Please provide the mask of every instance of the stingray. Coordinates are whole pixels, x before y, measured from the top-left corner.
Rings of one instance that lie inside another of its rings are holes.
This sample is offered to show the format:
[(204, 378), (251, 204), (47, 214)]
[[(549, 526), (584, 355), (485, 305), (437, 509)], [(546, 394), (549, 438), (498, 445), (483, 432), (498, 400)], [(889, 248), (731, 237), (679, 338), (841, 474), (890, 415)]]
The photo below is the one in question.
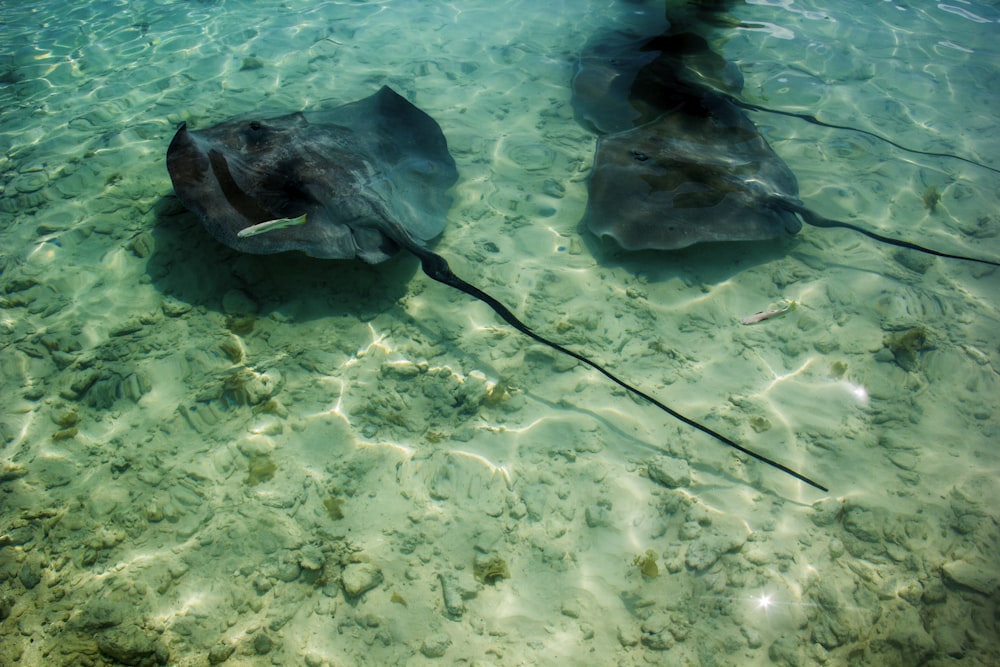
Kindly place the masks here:
[(601, 134), (590, 179), (585, 224), (595, 235), (611, 238), (626, 250), (674, 250), (705, 242), (767, 240), (797, 233), (804, 222), (817, 227), (846, 228), (885, 243), (943, 257), (1000, 266), (997, 261), (946, 253), (815, 214), (798, 197), (798, 180), (744, 112), (744, 108), (779, 113), (821, 125), (865, 133), (909, 152), (958, 159), (989, 169), (995, 169), (958, 156), (910, 149), (867, 131), (825, 123), (808, 114), (777, 112), (738, 99), (743, 80), (737, 69), (712, 51), (703, 36), (684, 31), (643, 38), (619, 32), (596, 40), (584, 50), (573, 84), (575, 109), (579, 120)]
[(332, 109), (290, 114), (267, 119), (254, 117), (228, 121), (204, 130), (193, 131), (181, 124), (167, 150), (167, 166), (178, 199), (199, 217), (207, 231), (220, 242), (240, 252), (261, 254), (300, 251), (314, 257), (329, 259), (358, 259), (375, 265), (404, 249), (417, 257), (427, 276), (486, 303), (502, 319), (528, 337), (597, 370), (607, 378), (680, 421), (761, 462), (774, 467), (824, 492), (828, 489), (805, 476), (742, 445), (671, 408), (584, 356), (534, 332), (497, 299), (456, 276), (445, 259), (425, 247), (427, 242), (442, 233), (450, 204), (448, 190), (459, 177), (441, 128), (431, 117), (385, 86), (370, 97)]

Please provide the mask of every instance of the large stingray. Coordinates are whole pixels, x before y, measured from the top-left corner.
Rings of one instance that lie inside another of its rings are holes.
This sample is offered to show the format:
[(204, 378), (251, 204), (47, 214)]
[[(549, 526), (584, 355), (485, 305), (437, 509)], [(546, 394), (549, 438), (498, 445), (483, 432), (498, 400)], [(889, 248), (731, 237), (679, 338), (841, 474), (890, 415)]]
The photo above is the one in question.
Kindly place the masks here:
[[(712, 51), (704, 38), (690, 32), (668, 32), (648, 39), (617, 32), (594, 40), (583, 53), (574, 83), (574, 103), (579, 120), (601, 134), (590, 180), (586, 224), (594, 234), (612, 238), (626, 250), (653, 249), (673, 250), (704, 242), (765, 240), (799, 232), (803, 220), (813, 226), (849, 228), (879, 241), (933, 255), (999, 265), (996, 261), (950, 254), (872, 232), (850, 223), (828, 219), (809, 210), (799, 199), (797, 179), (749, 119), (743, 109), (772, 111), (737, 99), (743, 82), (738, 70)], [(807, 114), (776, 112), (822, 125), (857, 131), (888, 141), (869, 132), (824, 123)], [(957, 156), (910, 149), (888, 142), (910, 152), (953, 158)], [(960, 157), (956, 158), (989, 169), (993, 168)]]
[(360, 259), (373, 264), (389, 258), (402, 246), (418, 245), (441, 234), (451, 200), (446, 193), (457, 179), (457, 171), (437, 122), (387, 87), (367, 98), (329, 110), (291, 114), (271, 119), (250, 118), (227, 121), (206, 130), (192, 132), (182, 123), (168, 149), (167, 164), (176, 193), (184, 205), (199, 216), (209, 233), (224, 244), (244, 253), (268, 254), (298, 249), (313, 257), (333, 259)]
[(741, 111), (720, 97), (707, 98), (698, 110), (690, 103), (639, 127), (601, 137), (591, 177), (587, 218), (589, 229), (599, 236), (610, 236), (626, 250), (683, 248), (700, 242), (764, 240), (798, 232), (802, 225), (795, 213), (800, 210), (795, 176)]
[(442, 231), (450, 201), (447, 192), (458, 176), (440, 126), (429, 116), (386, 86), (370, 97), (331, 110), (293, 114), (267, 119), (250, 118), (230, 121), (196, 132), (181, 124), (167, 151), (167, 165), (178, 199), (201, 219), (207, 230), (222, 243), (242, 252), (266, 254), (298, 249), (313, 257), (381, 262), (402, 248), (417, 256), (428, 277), (465, 292), (489, 305), (501, 318), (527, 336), (596, 369), (606, 377), (679, 420), (748, 455), (821, 490), (828, 489), (781, 464), (748, 449), (676, 411), (624, 381), (586, 357), (535, 333), (495, 298), (457, 277), (444, 259), (423, 245)]

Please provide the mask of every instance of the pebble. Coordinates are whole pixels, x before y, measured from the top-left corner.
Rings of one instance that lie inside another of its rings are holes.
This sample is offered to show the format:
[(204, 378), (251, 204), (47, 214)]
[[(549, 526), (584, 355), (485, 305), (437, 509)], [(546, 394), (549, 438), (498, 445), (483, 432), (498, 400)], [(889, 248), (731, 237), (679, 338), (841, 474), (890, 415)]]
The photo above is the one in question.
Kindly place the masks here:
[(571, 600), (563, 603), (561, 609), (561, 613), (569, 618), (578, 619), (582, 613), (582, 609), (580, 603), (576, 600)]
[(174, 299), (168, 298), (162, 304), (161, 308), (165, 315), (169, 317), (179, 317), (189, 312), (192, 307), (188, 304)]
[(740, 629), (750, 649), (755, 649), (760, 648), (763, 644), (763, 639), (761, 633), (755, 629), (743, 626)]
[(321, 549), (317, 545), (307, 544), (301, 550), (299, 556), (299, 565), (304, 569), (310, 571), (318, 571), (322, 569), (325, 561), (325, 557)]
[(449, 636), (441, 631), (424, 638), (420, 647), (420, 651), (425, 657), (432, 658), (442, 657), (450, 646), (452, 642)]
[(628, 626), (623, 626), (619, 625), (617, 629), (617, 637), (619, 642), (622, 646), (627, 648), (636, 646), (640, 641), (640, 634), (634, 627)]
[(215, 665), (226, 661), (233, 653), (235, 649), (235, 646), (225, 643), (218, 643), (211, 648), (208, 655), (208, 660), (210, 664)]
[(842, 508), (841, 503), (832, 497), (815, 502), (812, 507), (814, 511), (810, 518), (815, 525), (821, 527), (828, 526), (834, 523), (840, 516)]
[(685, 558), (685, 562), (689, 568), (699, 571), (704, 571), (716, 562), (723, 554), (739, 549), (746, 540), (729, 536), (707, 535), (695, 539), (689, 546)]
[(659, 484), (668, 488), (675, 488), (688, 486), (691, 482), (690, 465), (684, 460), (666, 456), (660, 456), (647, 464), (647, 468), (650, 479)]
[(20, 570), (18, 578), (22, 585), (28, 590), (32, 589), (40, 583), (41, 579), (35, 568), (26, 563), (25, 563)]
[(383, 579), (381, 571), (374, 565), (370, 563), (351, 563), (344, 568), (341, 579), (345, 592), (349, 598), (356, 598), (378, 585)]
[(459, 618), (464, 614), (465, 606), (461, 596), (461, 592), (458, 584), (454, 577), (440, 573), (439, 578), (441, 584), (443, 601), (445, 606), (446, 615), (451, 618)]
[(270, 652), (273, 647), (273, 642), (267, 633), (262, 632), (255, 635), (253, 642), (253, 648), (258, 655), (264, 655)]

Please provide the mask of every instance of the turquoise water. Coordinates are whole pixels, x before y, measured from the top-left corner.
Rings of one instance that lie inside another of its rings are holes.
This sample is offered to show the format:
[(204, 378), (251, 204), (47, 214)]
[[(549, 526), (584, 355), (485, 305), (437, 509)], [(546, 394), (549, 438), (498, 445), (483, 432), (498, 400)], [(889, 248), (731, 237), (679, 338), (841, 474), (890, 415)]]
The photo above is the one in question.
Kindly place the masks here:
[[(998, 283), (995, 269), (906, 253), (845, 231), (810, 229), (782, 242), (627, 255), (589, 238), (580, 226), (596, 138), (574, 120), (570, 84), (581, 48), (601, 29), (658, 25), (662, 7), (606, 0), (537, 3), (287, 2), (2, 3), (0, 30), (0, 229), (0, 382), (0, 664), (399, 664), (984, 665), (997, 663), (998, 541)], [(582, 352), (671, 406), (831, 487), (827, 496), (725, 448), (504, 326), (487, 307), (424, 277), (409, 257), (378, 265), (235, 254), (211, 240), (173, 196), (163, 157), (179, 122), (202, 128), (253, 110), (288, 112), (363, 97), (390, 84), (440, 123), (460, 171), (449, 222), (436, 248), (460, 275), (503, 301), (534, 329)], [(745, 100), (868, 130), (921, 150), (954, 154), (1000, 169), (996, 108), (1000, 90), (996, 8), (984, 4), (754, 2), (731, 8), (744, 27), (718, 30), (716, 48), (743, 71)], [(803, 201), (819, 213), (950, 252), (1000, 257), (1000, 175), (963, 161), (908, 154), (873, 138), (764, 113), (750, 115), (798, 178)], [(786, 299), (796, 311), (748, 328), (738, 320)]]

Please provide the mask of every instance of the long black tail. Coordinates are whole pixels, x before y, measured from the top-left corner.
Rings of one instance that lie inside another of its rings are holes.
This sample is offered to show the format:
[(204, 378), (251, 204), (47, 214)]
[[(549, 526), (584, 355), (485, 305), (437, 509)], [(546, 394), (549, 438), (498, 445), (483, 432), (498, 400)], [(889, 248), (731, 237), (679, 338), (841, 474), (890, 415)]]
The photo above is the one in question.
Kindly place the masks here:
[(986, 259), (951, 254), (928, 248), (906, 241), (884, 236), (846, 222), (828, 219), (818, 215), (800, 206), (791, 206), (792, 210), (796, 212), (810, 225), (823, 228), (843, 228), (855, 231), (875, 240), (896, 246), (914, 250), (934, 256), (980, 263), (993, 266), (1000, 266), (1000, 262)]
[(827, 492), (827, 488), (784, 465), (746, 448), (723, 435), (696, 421), (683, 415), (644, 392), (625, 382), (595, 362), (534, 332), (517, 318), (508, 308), (491, 296), (455, 275), (444, 258), (424, 248), (409, 244), (403, 245), (420, 259), (424, 272), (434, 280), (455, 288), (489, 305), (500, 318), (528, 337), (557, 351), (567, 355), (593, 368), (618, 385), (662, 410), (678, 420), (759, 461), (775, 468), (819, 490)]
[(744, 109), (797, 118), (818, 126), (860, 133), (884, 142), (896, 148), (909, 153), (939, 158), (947, 158), (962, 161), (980, 168), (988, 170), (1000, 174), (1000, 169), (968, 158), (953, 154), (941, 152), (926, 151), (907, 147), (877, 133), (854, 127), (825, 122), (810, 114), (787, 111), (765, 107), (749, 102), (744, 101), (730, 95), (718, 92), (734, 104)]

